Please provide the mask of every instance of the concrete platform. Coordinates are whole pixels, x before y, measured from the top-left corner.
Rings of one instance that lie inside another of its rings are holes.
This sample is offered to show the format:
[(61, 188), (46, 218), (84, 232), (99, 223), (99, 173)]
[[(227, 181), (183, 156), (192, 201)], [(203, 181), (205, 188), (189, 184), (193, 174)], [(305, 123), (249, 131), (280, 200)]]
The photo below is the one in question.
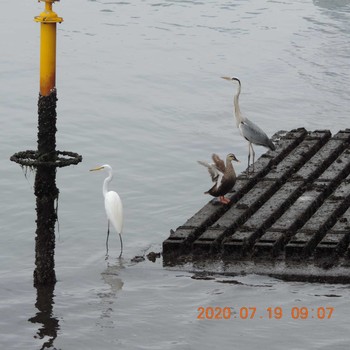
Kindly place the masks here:
[(254, 174), (241, 173), (233, 189), (227, 196), (232, 202), (227, 206), (212, 200), (172, 233), (163, 243), (163, 259), (165, 266), (175, 266), (200, 272), (233, 274), (250, 273), (266, 274), (294, 280), (341, 282), (350, 282), (350, 145), (350, 129), (343, 130), (332, 136), (329, 130), (320, 130), (309, 132), (302, 128), (287, 132), (280, 132), (273, 136), (276, 147), (276, 151), (268, 151), (256, 161)]

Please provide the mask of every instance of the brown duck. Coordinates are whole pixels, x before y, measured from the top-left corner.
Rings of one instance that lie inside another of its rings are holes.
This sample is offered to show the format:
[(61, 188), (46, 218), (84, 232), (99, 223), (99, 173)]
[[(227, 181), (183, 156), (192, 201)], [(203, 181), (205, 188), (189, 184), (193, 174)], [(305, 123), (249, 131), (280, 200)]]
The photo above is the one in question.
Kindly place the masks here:
[(214, 163), (210, 164), (206, 162), (202, 161), (198, 161), (198, 163), (206, 167), (208, 171), (211, 176), (213, 182), (215, 183), (213, 187), (204, 193), (209, 194), (215, 197), (219, 197), (219, 201), (224, 204), (229, 204), (230, 200), (224, 196), (231, 190), (234, 185), (236, 181), (236, 174), (231, 161), (235, 161), (239, 162), (233, 153), (229, 153), (226, 158), (226, 166), (223, 160), (216, 154), (212, 154), (212, 159)]

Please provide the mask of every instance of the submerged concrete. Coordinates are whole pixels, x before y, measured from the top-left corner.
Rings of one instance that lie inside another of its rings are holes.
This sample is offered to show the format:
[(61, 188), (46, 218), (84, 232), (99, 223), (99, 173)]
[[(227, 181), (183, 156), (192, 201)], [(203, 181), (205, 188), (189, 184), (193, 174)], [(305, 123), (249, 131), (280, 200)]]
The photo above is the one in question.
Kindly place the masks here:
[(331, 133), (325, 129), (309, 132), (302, 128), (286, 132), (281, 132), (274, 135), (276, 150), (267, 152), (256, 161), (254, 174), (241, 173), (233, 189), (227, 196), (232, 202), (227, 206), (212, 200), (172, 233), (163, 243), (163, 256), (166, 267), (186, 263), (186, 268), (211, 273), (259, 273), (294, 279), (340, 282), (350, 281), (350, 249), (349, 245), (350, 227), (350, 129), (340, 131), (332, 137)]

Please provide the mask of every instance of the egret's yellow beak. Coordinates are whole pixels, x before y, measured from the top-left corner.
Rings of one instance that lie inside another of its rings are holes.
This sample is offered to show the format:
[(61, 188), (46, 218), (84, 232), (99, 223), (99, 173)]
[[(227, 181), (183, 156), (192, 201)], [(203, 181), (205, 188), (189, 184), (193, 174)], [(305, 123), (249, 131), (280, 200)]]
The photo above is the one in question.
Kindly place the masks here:
[(229, 77), (223, 76), (225, 77), (221, 77), (222, 79), (229, 80), (233, 80)]
[(96, 171), (104, 169), (104, 167), (102, 166), (88, 170), (91, 171)]

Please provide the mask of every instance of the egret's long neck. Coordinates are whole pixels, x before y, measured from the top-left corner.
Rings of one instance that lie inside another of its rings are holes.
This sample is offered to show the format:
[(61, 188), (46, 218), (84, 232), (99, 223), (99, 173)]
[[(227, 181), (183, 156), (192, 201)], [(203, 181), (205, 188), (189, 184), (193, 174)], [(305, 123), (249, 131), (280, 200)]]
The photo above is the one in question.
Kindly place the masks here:
[(234, 111), (236, 119), (236, 122), (237, 128), (241, 122), (243, 122), (244, 119), (241, 113), (239, 105), (239, 98), (241, 91), (241, 84), (242, 83), (238, 82), (238, 87), (237, 92), (234, 96)]
[(103, 183), (103, 194), (105, 197), (108, 191), (108, 185), (111, 180), (112, 180), (113, 176), (111, 172), (110, 172), (108, 177), (106, 178), (105, 179)]

